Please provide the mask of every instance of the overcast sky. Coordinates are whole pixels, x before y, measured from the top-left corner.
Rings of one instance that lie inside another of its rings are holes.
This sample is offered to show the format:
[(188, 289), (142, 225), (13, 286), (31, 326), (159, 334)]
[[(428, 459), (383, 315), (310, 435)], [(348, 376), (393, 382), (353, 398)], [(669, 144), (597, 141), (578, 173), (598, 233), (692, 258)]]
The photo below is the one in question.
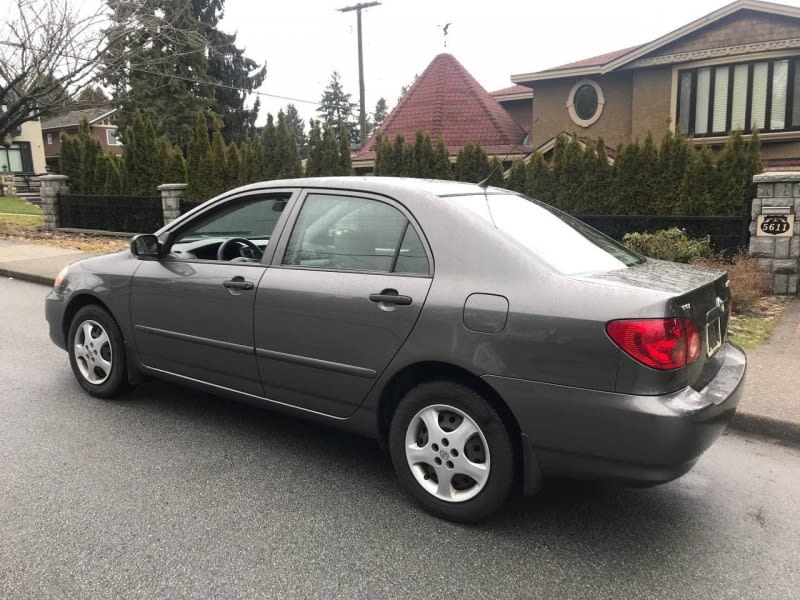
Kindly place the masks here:
[[(379, 97), (385, 97), (390, 109), (394, 107), (402, 86), (411, 82), (416, 74), (421, 74), (438, 52), (450, 52), (489, 92), (511, 85), (510, 75), (535, 71), (638, 44), (648, 42), (728, 4), (723, 0), (676, 0), (655, 2), (650, 0), (501, 0), (489, 1), (461, 0), (382, 0), (381, 5), (362, 11), (366, 100), (367, 111), (371, 113)], [(357, 4), (355, 0), (293, 0), (285, 2), (256, 2), (252, 0), (226, 0), (223, 30), (238, 32), (238, 45), (246, 47), (248, 57), (267, 62), (267, 77), (261, 92), (290, 97), (306, 120), (311, 116), (333, 70), (339, 71), (346, 91), (358, 102), (357, 26), (355, 12), (341, 13), (335, 9)], [(267, 111), (275, 113), (290, 101), (262, 97), (262, 121)], [(450, 23), (446, 50), (440, 25)], [(800, 7), (800, 0), (788, 0), (783, 3)]]

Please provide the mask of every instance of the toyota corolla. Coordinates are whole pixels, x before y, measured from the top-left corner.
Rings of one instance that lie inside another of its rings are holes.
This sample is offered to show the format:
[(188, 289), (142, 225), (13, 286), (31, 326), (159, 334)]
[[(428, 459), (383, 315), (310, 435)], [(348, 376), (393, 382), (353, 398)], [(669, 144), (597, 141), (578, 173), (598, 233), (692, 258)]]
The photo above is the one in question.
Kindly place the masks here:
[(532, 494), (547, 477), (607, 478), (639, 484), (665, 483), (687, 472), (724, 429), (738, 403), (746, 362), (743, 352), (726, 340), (732, 295), (724, 272), (644, 258), (578, 221), (546, 205), (502, 189), (462, 183), (371, 177), (272, 181), (239, 188), (203, 204), (152, 234), (135, 236), (129, 250), (76, 262), (59, 275), (45, 305), (52, 340), (67, 351), (76, 380), (90, 395), (114, 398), (145, 377), (161, 378), (320, 421), (376, 438), (387, 448), (401, 485), (427, 510), (454, 521), (477, 521), (495, 512), (514, 491)]

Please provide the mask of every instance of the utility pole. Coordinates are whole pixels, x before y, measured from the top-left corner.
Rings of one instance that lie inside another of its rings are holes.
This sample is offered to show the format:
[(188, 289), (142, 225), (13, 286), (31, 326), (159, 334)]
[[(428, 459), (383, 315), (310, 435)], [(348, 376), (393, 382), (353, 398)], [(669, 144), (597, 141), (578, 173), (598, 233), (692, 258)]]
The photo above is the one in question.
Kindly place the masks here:
[(365, 92), (363, 68), (362, 34), (361, 15), (361, 10), (380, 5), (382, 3), (376, 2), (361, 3), (351, 6), (339, 9), (339, 12), (344, 12), (357, 11), (358, 56), (359, 66), (359, 82), (360, 104), (360, 142), (362, 149), (366, 143), (366, 123), (365, 100)]

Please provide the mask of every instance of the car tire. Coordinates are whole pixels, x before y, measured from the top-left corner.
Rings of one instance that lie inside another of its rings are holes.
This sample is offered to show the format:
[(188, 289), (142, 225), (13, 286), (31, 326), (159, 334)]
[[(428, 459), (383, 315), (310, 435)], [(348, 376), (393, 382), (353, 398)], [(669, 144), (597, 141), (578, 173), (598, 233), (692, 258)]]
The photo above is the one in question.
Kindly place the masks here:
[(68, 352), (71, 366), (75, 377), (80, 385), (90, 394), (100, 398), (108, 399), (119, 395), (128, 389), (126, 374), (126, 360), (124, 339), (116, 322), (107, 311), (97, 305), (88, 305), (77, 311), (70, 324), (68, 335)]
[(401, 400), (393, 416), (389, 436), (389, 448), (395, 472), (408, 492), (428, 511), (446, 519), (459, 522), (477, 522), (495, 513), (507, 500), (512, 489), (515, 470), (513, 448), (507, 428), (498, 414), (480, 394), (466, 385), (448, 381), (432, 381), (415, 386)]

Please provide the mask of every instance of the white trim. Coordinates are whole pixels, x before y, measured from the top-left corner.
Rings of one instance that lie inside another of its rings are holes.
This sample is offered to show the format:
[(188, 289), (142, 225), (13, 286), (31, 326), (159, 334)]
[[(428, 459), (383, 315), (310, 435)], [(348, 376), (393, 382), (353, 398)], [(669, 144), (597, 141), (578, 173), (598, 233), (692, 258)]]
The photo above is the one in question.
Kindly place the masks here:
[[(678, 64), (672, 66), (672, 81), (670, 93), (670, 129), (673, 133), (677, 133), (678, 81), (680, 71), (693, 70), (699, 68), (742, 64), (756, 61), (786, 58), (790, 59), (800, 57), (800, 49), (789, 51), (771, 51), (748, 55), (739, 55)], [(765, 137), (788, 134), (800, 138), (800, 132), (796, 131), (786, 132), (759, 132), (761, 139), (780, 139)], [(728, 139), (720, 136), (715, 137), (707, 136), (692, 139), (711, 141), (713, 143), (718, 139)]]
[(47, 145), (51, 145), (53, 144), (53, 140), (52, 133), (47, 133), (46, 136), (46, 141)]
[(800, 56), (800, 48), (795, 49), (780, 51), (771, 51), (744, 55), (740, 55), (700, 60), (673, 65), (673, 71), (686, 70), (711, 66), (731, 65), (778, 58), (790, 58)]
[(669, 129), (674, 135), (677, 130), (677, 115), (678, 101), (677, 97), (678, 91), (678, 73), (679, 69), (673, 67), (671, 75), (670, 98)]
[(604, 65), (601, 72), (605, 73), (616, 69), (681, 38), (686, 36), (738, 11), (747, 9), (759, 12), (784, 16), (792, 18), (800, 18), (800, 8), (758, 0), (738, 0), (663, 36), (632, 51)]
[(566, 77), (593, 75), (601, 74), (602, 64), (578, 68), (556, 69), (532, 73), (513, 75), (511, 77), (512, 83), (521, 84), (525, 82), (554, 79)]
[[(118, 129), (105, 128), (107, 145), (113, 147), (120, 146), (124, 145), (119, 141), (117, 134)], [(113, 133), (116, 140), (113, 144), (109, 135), (111, 133)]]
[(727, 61), (744, 56), (751, 56), (765, 54), (781, 54), (793, 51), (797, 52), (800, 47), (800, 37), (777, 41), (767, 41), (742, 45), (721, 47), (690, 51), (642, 59), (628, 64), (624, 68), (625, 70), (651, 67), (671, 64), (696, 62), (705, 60), (710, 61), (720, 60)]
[(106, 113), (105, 113), (89, 122), (90, 126), (94, 124), (98, 121), (103, 119), (117, 112), (117, 109), (111, 109), (111, 110)]
[[(585, 128), (590, 126), (596, 122), (600, 117), (603, 111), (605, 100), (603, 91), (600, 85), (595, 81), (591, 79), (581, 79), (573, 85), (568, 97), (566, 104), (570, 118), (577, 125)], [(575, 94), (583, 86), (589, 86), (593, 88), (597, 96), (597, 107), (594, 114), (589, 119), (584, 119), (580, 117), (575, 109), (574, 102)]]
[(509, 78), (514, 83), (521, 84), (526, 82), (546, 80), (569, 77), (604, 74), (619, 68), (677, 40), (697, 31), (721, 19), (741, 10), (748, 10), (800, 19), (800, 8), (758, 0), (738, 0), (730, 4), (650, 42), (638, 47), (607, 63), (577, 68), (565, 68), (514, 75)]
[[(800, 131), (784, 131), (759, 133), (759, 139), (762, 141), (795, 141), (800, 140)], [(730, 137), (726, 135), (716, 135), (718, 136), (696, 137), (691, 138), (696, 145), (702, 144), (721, 145), (725, 144)], [(752, 137), (752, 133), (742, 133), (743, 139), (746, 141)]]
[(493, 95), (492, 97), (498, 102), (502, 102), (519, 100), (534, 99), (534, 93), (531, 89), (530, 92), (520, 92), (512, 94)]

